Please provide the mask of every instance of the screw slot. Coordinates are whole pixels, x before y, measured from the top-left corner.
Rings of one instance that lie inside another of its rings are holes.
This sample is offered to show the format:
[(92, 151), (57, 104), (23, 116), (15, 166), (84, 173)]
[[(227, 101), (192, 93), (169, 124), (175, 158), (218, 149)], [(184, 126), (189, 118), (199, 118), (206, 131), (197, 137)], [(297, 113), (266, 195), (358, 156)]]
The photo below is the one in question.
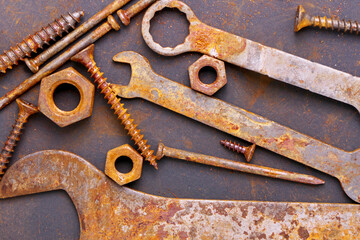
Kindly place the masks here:
[(115, 167), (118, 172), (125, 174), (130, 173), (133, 169), (133, 160), (126, 156), (121, 156), (117, 158), (115, 162)]
[(78, 89), (75, 85), (68, 83), (63, 83), (61, 84), (55, 88), (53, 95), (53, 100), (57, 108), (58, 108), (63, 111), (70, 112), (74, 110), (78, 107), (80, 103), (81, 97), (80, 93)]

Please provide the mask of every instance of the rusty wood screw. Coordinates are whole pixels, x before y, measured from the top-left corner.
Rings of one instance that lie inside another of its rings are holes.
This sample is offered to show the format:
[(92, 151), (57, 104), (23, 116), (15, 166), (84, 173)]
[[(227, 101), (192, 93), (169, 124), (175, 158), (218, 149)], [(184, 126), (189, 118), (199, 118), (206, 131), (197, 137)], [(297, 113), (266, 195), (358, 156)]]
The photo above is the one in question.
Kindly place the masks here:
[(16, 101), (18, 105), (19, 109), (18, 117), (15, 122), (12, 129), (2, 150), (0, 156), (0, 181), (5, 173), (11, 157), (13, 152), (16, 145), (16, 142), (20, 140), (21, 131), (24, 127), (24, 125), (27, 121), (30, 116), (38, 112), (38, 108), (34, 105), (20, 99), (17, 99)]
[(139, 12), (140, 12), (150, 5), (151, 4), (155, 2), (157, 0), (143, 0), (139, 1), (128, 9), (126, 10), (120, 9), (117, 13), (117, 14), (124, 25), (126, 26), (130, 24), (130, 19), (134, 16)]
[(323, 27), (326, 29), (332, 28), (330, 29), (335, 30), (346, 32), (349, 31), (351, 33), (355, 32), (357, 34), (358, 34), (360, 30), (360, 26), (358, 22), (349, 20), (350, 21), (341, 20), (331, 17), (330, 18), (325, 16), (324, 17), (316, 16), (311, 16), (307, 14), (303, 6), (299, 5), (297, 9), (297, 11), (295, 19), (295, 24), (294, 31), (297, 32), (303, 28), (309, 26), (322, 28)]
[(17, 65), (19, 60), (23, 60), (24, 56), (30, 57), (31, 53), (34, 52), (36, 53), (39, 48), (41, 49), (46, 44), (48, 45), (50, 40), (55, 40), (57, 36), (61, 37), (64, 32), (69, 32), (70, 28), (74, 29), (76, 24), (80, 21), (80, 18), (84, 15), (84, 11), (77, 11), (79, 12), (69, 13), (57, 19), (53, 22), (44, 27), (39, 31), (31, 35), (26, 38), (19, 44), (14, 47), (10, 47), (10, 50), (4, 52), (4, 54), (0, 55), (0, 72), (5, 73), (7, 68), (12, 69), (12, 65)]
[(247, 162), (250, 162), (253, 156), (256, 146), (255, 144), (252, 145), (248, 147), (242, 146), (241, 145), (234, 142), (234, 143), (230, 141), (226, 140), (223, 140), (219, 142), (226, 148), (233, 151), (238, 153), (242, 153), (244, 155)]
[(80, 37), (103, 20), (113, 13), (126, 4), (132, 0), (115, 0), (102, 10), (97, 13), (77, 28), (72, 32), (59, 41), (48, 49), (36, 57), (32, 59), (26, 59), (25, 61), (30, 70), (35, 73), (38, 72), (40, 66), (53, 56), (59, 52), (71, 43)]
[(96, 65), (96, 63), (93, 58), (94, 45), (90, 45), (90, 46), (71, 58), (71, 60), (79, 63), (85, 66), (91, 74), (91, 77), (95, 79), (95, 83), (99, 86), (98, 87), (105, 96), (104, 98), (108, 101), (108, 103), (114, 111), (118, 118), (124, 126), (128, 133), (132, 138), (138, 147), (141, 154), (150, 164), (157, 168), (156, 158), (155, 157), (152, 150), (150, 150), (150, 145), (146, 145), (147, 141), (143, 139), (143, 135), (140, 134), (140, 130), (137, 129), (137, 125), (133, 124), (133, 119), (130, 118), (130, 113), (129, 115), (121, 102), (120, 104), (120, 99), (116, 95), (116, 94), (104, 77), (100, 70)]
[(182, 150), (172, 148), (168, 147), (161, 143), (159, 143), (158, 150), (156, 156), (157, 160), (159, 160), (165, 156), (178, 159), (222, 168), (253, 174), (296, 182), (307, 184), (315, 185), (324, 184), (325, 182), (318, 178), (308, 175), (291, 172), (286, 171), (272, 168), (245, 163), (238, 162), (234, 161), (201, 154), (194, 153)]
[(96, 41), (107, 33), (113, 29), (119, 31), (120, 27), (112, 16), (109, 16), (106, 22), (93, 31), (93, 32), (82, 39), (66, 51), (45, 66), (38, 72), (23, 82), (14, 89), (7, 93), (2, 97), (0, 99), (0, 110), (9, 104), (25, 92), (31, 88), (44, 78), (52, 73), (61, 66), (73, 56), (83, 49)]

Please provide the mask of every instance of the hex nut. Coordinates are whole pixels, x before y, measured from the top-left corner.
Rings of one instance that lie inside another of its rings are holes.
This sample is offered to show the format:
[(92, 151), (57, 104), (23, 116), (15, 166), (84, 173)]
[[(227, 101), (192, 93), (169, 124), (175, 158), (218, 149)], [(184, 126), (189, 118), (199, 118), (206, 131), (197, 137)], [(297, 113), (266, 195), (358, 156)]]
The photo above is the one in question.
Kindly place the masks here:
[[(71, 67), (64, 70), (60, 71), (45, 78), (41, 82), (39, 97), (39, 108), (41, 112), (60, 127), (64, 127), (72, 124), (91, 116), (94, 102), (95, 88), (93, 84), (86, 78), (74, 69)], [(70, 84), (76, 87), (80, 94), (80, 101), (78, 105), (74, 110), (70, 111), (64, 111), (58, 108), (54, 102), (53, 95), (57, 87), (63, 84)]]
[[(105, 174), (113, 180), (120, 185), (124, 185), (131, 182), (135, 181), (141, 177), (143, 162), (143, 157), (133, 148), (130, 145), (126, 144), (109, 151), (107, 154), (105, 169)], [(128, 157), (132, 160), (133, 164), (133, 169), (128, 173), (120, 173), (115, 167), (115, 163), (118, 158), (123, 156)]]
[[(227, 80), (224, 62), (220, 60), (204, 55), (191, 65), (188, 70), (189, 70), (189, 74), (191, 87), (192, 89), (210, 96), (214, 94), (220, 89), (227, 84)], [(214, 82), (210, 84), (206, 84), (202, 82), (201, 81), (199, 77), (199, 73), (202, 68), (206, 67), (210, 67), (214, 68), (217, 73), (217, 77), (215, 81)]]

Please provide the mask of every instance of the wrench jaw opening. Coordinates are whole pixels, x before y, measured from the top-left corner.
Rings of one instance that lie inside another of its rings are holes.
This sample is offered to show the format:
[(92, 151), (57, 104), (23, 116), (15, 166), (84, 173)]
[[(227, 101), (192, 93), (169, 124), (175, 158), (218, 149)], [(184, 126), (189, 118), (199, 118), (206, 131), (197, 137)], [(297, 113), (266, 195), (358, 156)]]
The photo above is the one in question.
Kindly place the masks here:
[(153, 78), (154, 72), (149, 62), (146, 58), (139, 54), (135, 52), (131, 51), (125, 51), (119, 53), (113, 57), (113, 61), (121, 63), (125, 63), (130, 64), (131, 68), (131, 78), (129, 84), (127, 85), (111, 84), (112, 89), (114, 90), (117, 96), (125, 98), (136, 98), (142, 96), (138, 92), (144, 89), (144, 81), (142, 80), (143, 76), (148, 76), (145, 82), (150, 85)]
[[(144, 39), (146, 43), (152, 50), (161, 55), (168, 56), (173, 56), (194, 50), (192, 48), (191, 41), (188, 39), (191, 38), (193, 26), (201, 23), (189, 6), (184, 3), (180, 1), (172, 0), (162, 0), (152, 5), (146, 12), (143, 19), (142, 24), (142, 34)], [(169, 47), (164, 47), (159, 44), (155, 42), (150, 32), (150, 22), (154, 17), (156, 12), (163, 10), (165, 8), (175, 8), (184, 13), (189, 23), (189, 35), (187, 36), (182, 44), (180, 44), (173, 48)]]

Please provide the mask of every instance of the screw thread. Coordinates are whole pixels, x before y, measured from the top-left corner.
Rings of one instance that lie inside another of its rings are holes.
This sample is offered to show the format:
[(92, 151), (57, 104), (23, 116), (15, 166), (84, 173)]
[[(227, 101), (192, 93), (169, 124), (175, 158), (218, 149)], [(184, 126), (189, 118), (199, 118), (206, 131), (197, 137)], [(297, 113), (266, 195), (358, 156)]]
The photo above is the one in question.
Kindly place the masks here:
[(241, 146), (241, 145), (234, 142), (234, 143), (230, 141), (226, 140), (222, 140), (224, 141), (221, 141), (221, 143), (225, 148), (229, 148), (227, 149), (234, 151), (232, 152), (242, 153), (244, 154), (246, 150), (245, 147)]
[(20, 43), (19, 43), (14, 47), (10, 47), (10, 50), (5, 50), (3, 54), (0, 55), (0, 71), (5, 74), (7, 68), (12, 69), (12, 65), (17, 65), (19, 60), (23, 60), (25, 56), (26, 57), (30, 57), (31, 53), (34, 52), (36, 53), (38, 49), (43, 47), (45, 44), (49, 45), (49, 40), (55, 40), (57, 36), (61, 37), (64, 32), (69, 32), (70, 29), (74, 29), (76, 24), (80, 21), (80, 18), (84, 15), (83, 11), (73, 13), (69, 13), (57, 19), (53, 22), (44, 27), (39, 31), (27, 37)]
[(86, 65), (88, 71), (91, 75), (91, 77), (95, 79), (95, 83), (97, 84), (97, 88), (100, 89), (102, 94), (104, 94), (104, 99), (108, 100), (108, 104), (111, 105), (111, 109), (113, 109), (118, 118), (124, 126), (131, 138), (135, 143), (138, 147), (138, 149), (143, 157), (153, 165), (156, 169), (157, 167), (156, 159), (153, 153), (154, 152), (150, 149), (150, 145), (147, 145), (147, 140), (143, 139), (143, 135), (141, 134), (139, 129), (137, 129), (137, 125), (133, 123), (133, 119), (131, 119), (130, 114), (127, 113), (127, 109), (124, 108), (124, 104), (120, 103), (120, 99), (118, 98), (116, 94), (111, 87), (111, 85), (106, 81), (107, 79), (103, 77), (103, 73), (101, 73), (99, 68), (97, 67), (95, 62), (91, 62)]
[(7, 169), (15, 147), (17, 142), (20, 140), (20, 135), (22, 134), (22, 130), (24, 127), (25, 122), (26, 124), (28, 117), (31, 115), (24, 115), (23, 113), (19, 113), (19, 116), (16, 120), (15, 124), (14, 124), (12, 129), (3, 148), (2, 149), (0, 156), (0, 180), (1, 180)]
[(355, 32), (357, 35), (360, 31), (360, 26), (358, 22), (357, 21), (347, 20), (340, 20), (335, 18), (331, 18), (324, 16), (325, 17), (315, 16), (317, 17), (313, 17), (312, 23), (314, 27), (318, 27), (321, 29), (323, 26), (325, 29), (329, 29), (336, 30), (345, 32), (349, 31), (351, 33)]

